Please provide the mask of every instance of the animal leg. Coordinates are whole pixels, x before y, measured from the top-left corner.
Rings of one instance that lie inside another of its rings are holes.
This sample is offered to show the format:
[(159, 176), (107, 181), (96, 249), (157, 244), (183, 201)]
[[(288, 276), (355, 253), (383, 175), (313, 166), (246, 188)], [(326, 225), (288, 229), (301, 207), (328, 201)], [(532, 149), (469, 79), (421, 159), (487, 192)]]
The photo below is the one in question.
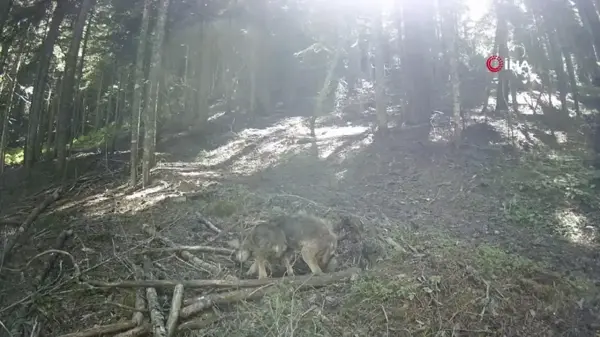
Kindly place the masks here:
[(322, 271), (319, 265), (319, 262), (314, 252), (314, 247), (308, 246), (304, 246), (301, 251), (302, 257), (303, 259), (309, 267), (312, 273), (316, 275), (321, 274), (322, 274)]

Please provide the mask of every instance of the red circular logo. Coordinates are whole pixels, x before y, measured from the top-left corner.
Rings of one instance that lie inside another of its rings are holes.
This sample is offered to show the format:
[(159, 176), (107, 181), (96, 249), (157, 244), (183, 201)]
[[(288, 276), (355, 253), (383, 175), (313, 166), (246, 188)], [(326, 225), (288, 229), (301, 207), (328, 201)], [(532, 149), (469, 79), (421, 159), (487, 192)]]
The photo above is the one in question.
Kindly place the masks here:
[(499, 56), (492, 56), (488, 58), (486, 62), (486, 66), (490, 72), (496, 73), (502, 70), (504, 63), (503, 59)]

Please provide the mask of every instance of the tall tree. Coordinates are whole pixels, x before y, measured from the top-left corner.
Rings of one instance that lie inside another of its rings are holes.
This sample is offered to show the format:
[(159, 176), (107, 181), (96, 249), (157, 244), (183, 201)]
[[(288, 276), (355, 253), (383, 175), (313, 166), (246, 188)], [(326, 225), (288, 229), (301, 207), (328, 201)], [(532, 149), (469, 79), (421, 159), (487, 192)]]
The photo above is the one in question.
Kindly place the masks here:
[(163, 42), (165, 33), (165, 28), (169, 5), (169, 0), (159, 0), (158, 9), (157, 20), (152, 37), (153, 50), (150, 67), (149, 80), (145, 112), (144, 128), (145, 132), (144, 141), (144, 148), (142, 168), (142, 174), (143, 186), (150, 184), (150, 170), (154, 163), (154, 158), (156, 143), (156, 132), (158, 108), (159, 83), (159, 79), (162, 63)]
[(79, 52), (85, 24), (88, 13), (94, 7), (96, 0), (83, 0), (80, 6), (79, 12), (73, 27), (73, 34), (70, 46), (65, 59), (65, 66), (64, 75), (62, 79), (62, 86), (60, 103), (58, 111), (57, 136), (57, 147), (56, 151), (57, 157), (57, 173), (66, 173), (67, 146), (69, 133), (69, 126), (72, 115), (72, 109), (74, 101), (73, 95), (75, 78), (77, 67), (77, 59)]
[(138, 40), (138, 45), (136, 53), (135, 69), (133, 93), (131, 108), (132, 123), (131, 130), (130, 184), (132, 187), (136, 185), (137, 181), (137, 176), (138, 156), (139, 146), (138, 144), (141, 120), (141, 110), (142, 90), (144, 87), (144, 62), (146, 50), (146, 38), (148, 31), (150, 11), (152, 0), (145, 0)]
[(28, 127), (27, 140), (24, 162), (26, 169), (30, 169), (35, 160), (38, 137), (38, 129), (44, 98), (44, 94), (46, 86), (48, 74), (53, 52), (54, 46), (59, 35), (59, 29), (62, 22), (68, 9), (68, 2), (64, 1), (58, 1), (51, 20), (46, 37), (43, 42), (38, 57), (38, 63), (31, 102)]

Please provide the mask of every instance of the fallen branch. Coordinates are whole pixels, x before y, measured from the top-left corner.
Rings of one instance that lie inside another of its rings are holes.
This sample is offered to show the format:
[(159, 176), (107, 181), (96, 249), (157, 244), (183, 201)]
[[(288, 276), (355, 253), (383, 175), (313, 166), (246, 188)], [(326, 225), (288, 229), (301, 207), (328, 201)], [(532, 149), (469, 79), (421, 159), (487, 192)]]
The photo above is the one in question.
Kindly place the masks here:
[(212, 253), (226, 255), (233, 255), (235, 252), (231, 249), (218, 247), (204, 246), (176, 246), (165, 248), (148, 249), (143, 251), (137, 254), (160, 253), (165, 252), (169, 252), (188, 251)]
[(146, 335), (150, 333), (151, 329), (151, 325), (150, 324), (146, 324), (134, 328), (130, 330), (114, 335), (114, 337), (137, 337)]
[(179, 284), (175, 288), (173, 292), (173, 296), (172, 301), (170, 312), (168, 317), (166, 325), (167, 333), (167, 337), (171, 337), (175, 335), (176, 330), (183, 299), (184, 289), (183, 285)]
[(14, 235), (10, 241), (6, 245), (2, 254), (2, 258), (0, 262), (0, 267), (8, 263), (9, 259), (10, 259), (12, 250), (16, 244), (21, 238), (25, 234), (29, 231), (30, 227), (37, 218), (48, 206), (54, 202), (59, 199), (62, 188), (57, 188), (51, 195), (47, 197), (36, 207), (33, 210), (22, 224), (18, 229), (18, 233)]
[(183, 323), (178, 326), (177, 331), (179, 332), (183, 332), (187, 330), (194, 330), (203, 329), (219, 321), (221, 318), (216, 315), (216, 314), (212, 313), (206, 317), (199, 318), (188, 321)]
[[(37, 282), (38, 286), (41, 286), (52, 269), (58, 257), (58, 254), (54, 254), (49, 258), (43, 271), (37, 278)], [(54, 248), (56, 250), (63, 250), (64, 246), (66, 242), (73, 234), (73, 230), (67, 230), (61, 232), (56, 241)]]
[(198, 220), (208, 228), (213, 231), (217, 234), (219, 234), (223, 231), (221, 229), (216, 226), (199, 212), (196, 211), (195, 213), (198, 218)]
[[(217, 266), (202, 260), (185, 250), (180, 251), (180, 256), (193, 265), (197, 267), (205, 270), (214, 275), (218, 275), (221, 273), (221, 269)], [(166, 245), (172, 247), (178, 247), (174, 242), (169, 239), (163, 237), (158, 234), (155, 229), (150, 226), (146, 224), (142, 224), (142, 228), (145, 232), (151, 236), (156, 238), (162, 242)]]
[(95, 327), (90, 329), (78, 332), (65, 334), (58, 337), (92, 337), (97, 336), (117, 333), (125, 330), (135, 328), (135, 323), (130, 321), (126, 321), (128, 322), (124, 322), (107, 325)]
[[(142, 325), (143, 319), (143, 313), (146, 307), (142, 288), (136, 289), (135, 307), (138, 311), (135, 312), (132, 317), (132, 322), (134, 322), (138, 327)], [(141, 270), (138, 265), (133, 264), (135, 279), (141, 280), (144, 278)]]
[[(150, 311), (150, 320), (152, 325), (153, 337), (166, 337), (166, 330), (164, 324), (164, 317), (161, 310), (156, 290), (154, 287), (146, 287), (146, 297), (148, 304), (148, 308)], [(153, 277), (151, 270), (152, 264), (149, 259), (145, 255), (144, 260), (144, 273), (146, 278), (152, 279)]]
[[(55, 244), (55, 249), (48, 250), (36, 255), (27, 263), (23, 269), (27, 268), (33, 261), (42, 256), (48, 254), (54, 254), (49, 257), (41, 274), (36, 277), (35, 295), (43, 288), (45, 280), (53, 267), (59, 254), (67, 255), (71, 260), (74, 267), (76, 280), (80, 280), (80, 273), (78, 265), (72, 255), (62, 250), (67, 240), (72, 234), (72, 230), (62, 231), (58, 237)], [(35, 301), (31, 301), (30, 303), (20, 308), (17, 317), (21, 318), (16, 320), (19, 322), (23, 322), (27, 321), (27, 317), (31, 314), (31, 309)], [(26, 327), (16, 324), (13, 328), (13, 335), (18, 335), (20, 330)], [(38, 321), (37, 315), (33, 321)]]
[(247, 289), (237, 290), (229, 292), (212, 294), (199, 297), (195, 301), (181, 309), (180, 316), (181, 319), (186, 319), (215, 305), (219, 305), (230, 304), (244, 301), (260, 299), (268, 293), (273, 291), (277, 288), (272, 287), (273, 284), (269, 284), (257, 289), (253, 288)]
[(244, 280), (148, 280), (136, 281), (132, 280), (116, 282), (108, 282), (93, 280), (88, 280), (85, 282), (92, 286), (110, 288), (129, 288), (146, 287), (169, 288), (181, 284), (187, 288), (201, 288), (205, 287), (226, 288), (242, 288), (257, 287), (276, 282), (284, 282), (293, 285), (319, 286), (320, 284), (327, 283), (356, 275), (360, 272), (360, 268), (350, 268), (345, 270), (316, 276), (312, 274), (279, 278), (252, 279)]
[[(190, 304), (181, 309), (180, 318), (184, 319), (207, 309), (214, 305), (218, 305), (236, 303), (241, 301), (254, 300), (261, 298), (267, 294), (278, 289), (272, 286), (276, 283), (271, 282), (264, 284), (264, 286), (257, 289), (245, 289), (237, 290), (225, 293), (218, 293), (202, 296), (198, 298)], [(299, 276), (287, 279), (286, 283), (300, 288), (313, 287), (322, 287), (337, 282), (342, 282), (347, 281), (358, 275), (360, 270), (357, 268), (351, 268), (344, 271), (316, 276), (311, 275), (307, 276)]]

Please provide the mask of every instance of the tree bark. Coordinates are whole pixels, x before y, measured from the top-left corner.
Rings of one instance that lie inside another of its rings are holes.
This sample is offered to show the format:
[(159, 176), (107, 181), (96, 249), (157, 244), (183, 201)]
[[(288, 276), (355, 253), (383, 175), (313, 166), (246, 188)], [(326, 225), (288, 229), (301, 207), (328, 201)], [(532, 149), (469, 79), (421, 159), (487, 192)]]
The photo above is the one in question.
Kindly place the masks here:
[(130, 175), (130, 186), (134, 187), (137, 182), (137, 177), (138, 155), (139, 148), (138, 144), (141, 120), (141, 110), (142, 90), (144, 87), (144, 64), (147, 40), (146, 39), (148, 30), (150, 9), (153, 0), (145, 0), (140, 30), (139, 39), (136, 55), (135, 72), (133, 83), (134, 83), (132, 102), (132, 109), (131, 114), (132, 118), (131, 129), (132, 127), (131, 140)]
[(73, 28), (73, 35), (69, 49), (65, 59), (65, 69), (62, 84), (62, 88), (61, 97), (58, 114), (57, 133), (57, 172), (60, 174), (66, 174), (67, 147), (69, 124), (72, 115), (74, 83), (77, 64), (77, 58), (82, 38), (84, 25), (90, 9), (94, 7), (96, 0), (83, 0), (81, 7)]
[(151, 61), (151, 66), (149, 76), (149, 81), (145, 112), (144, 127), (145, 132), (144, 139), (144, 148), (142, 168), (142, 176), (143, 186), (147, 186), (150, 182), (150, 170), (154, 163), (154, 155), (156, 144), (156, 132), (157, 110), (159, 79), (160, 70), (162, 62), (163, 41), (164, 39), (166, 19), (168, 14), (169, 0), (159, 0), (158, 15), (156, 24), (153, 35), (153, 51)]
[(39, 62), (35, 79), (30, 111), (24, 161), (24, 165), (27, 170), (31, 168), (35, 160), (36, 151), (35, 146), (38, 136), (37, 132), (41, 115), (42, 106), (47, 78), (55, 43), (60, 33), (59, 28), (64, 19), (67, 9), (68, 2), (64, 1), (58, 1), (56, 8), (55, 8), (48, 32), (40, 50), (38, 60)]

